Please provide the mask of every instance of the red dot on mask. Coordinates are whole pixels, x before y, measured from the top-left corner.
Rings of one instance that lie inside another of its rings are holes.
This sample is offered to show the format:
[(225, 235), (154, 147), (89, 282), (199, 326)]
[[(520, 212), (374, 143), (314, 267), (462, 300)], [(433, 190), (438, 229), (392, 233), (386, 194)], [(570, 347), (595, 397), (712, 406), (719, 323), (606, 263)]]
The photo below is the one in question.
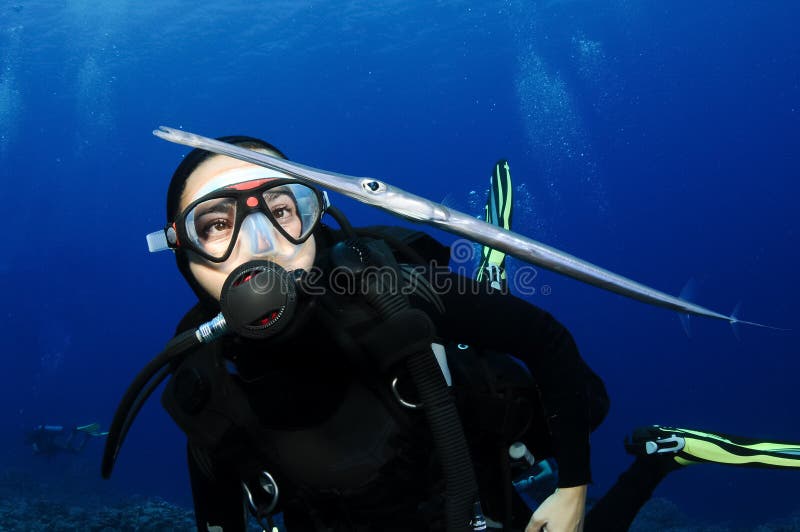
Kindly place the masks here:
[(257, 207), (258, 203), (258, 202), (257, 198), (253, 197), (248, 197), (246, 201), (247, 206), (251, 208)]

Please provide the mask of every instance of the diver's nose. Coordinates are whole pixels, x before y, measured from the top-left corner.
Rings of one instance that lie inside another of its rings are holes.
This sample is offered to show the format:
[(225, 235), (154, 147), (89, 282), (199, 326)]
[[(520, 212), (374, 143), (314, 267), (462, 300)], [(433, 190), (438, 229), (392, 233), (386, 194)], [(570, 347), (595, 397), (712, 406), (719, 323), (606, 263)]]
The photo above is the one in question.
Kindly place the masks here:
[(264, 213), (258, 212), (247, 216), (242, 223), (238, 237), (239, 245), (252, 256), (269, 254), (276, 250), (275, 231), (271, 223)]

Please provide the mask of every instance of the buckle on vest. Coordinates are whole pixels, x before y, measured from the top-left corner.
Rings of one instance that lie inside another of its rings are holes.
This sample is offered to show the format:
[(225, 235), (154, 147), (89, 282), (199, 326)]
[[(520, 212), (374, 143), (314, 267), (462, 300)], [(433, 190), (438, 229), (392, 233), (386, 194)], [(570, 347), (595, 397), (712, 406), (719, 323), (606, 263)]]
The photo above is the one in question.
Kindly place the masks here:
[(396, 399), (405, 407), (411, 409), (418, 409), (423, 407), (423, 403), (414, 403), (404, 400), (397, 389), (397, 385), (399, 380), (398, 377), (394, 377), (391, 383), (391, 389)]
[(265, 471), (261, 471), (247, 479), (242, 479), (242, 485), (247, 496), (249, 508), (252, 514), (264, 530), (272, 530), (272, 525), (270, 519), (270, 514), (275, 508), (278, 501), (279, 491), (277, 483), (269, 472)]

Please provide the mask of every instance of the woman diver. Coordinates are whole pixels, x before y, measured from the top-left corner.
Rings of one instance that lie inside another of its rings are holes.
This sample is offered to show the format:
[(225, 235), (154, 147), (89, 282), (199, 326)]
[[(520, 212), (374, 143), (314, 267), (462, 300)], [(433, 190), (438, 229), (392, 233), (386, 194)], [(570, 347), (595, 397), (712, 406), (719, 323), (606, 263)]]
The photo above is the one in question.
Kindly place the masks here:
[[(179, 322), (178, 336), (210, 323), (225, 307), (239, 313), (238, 295), (243, 289), (282, 301), (248, 319), (240, 334), (228, 335), (169, 360), (170, 378), (161, 403), (188, 437), (188, 461), (198, 529), (245, 530), (245, 504), (262, 524), (281, 511), (288, 530), (478, 530), (490, 525), (549, 532), (582, 530), (590, 472), (589, 433), (602, 421), (609, 404), (603, 385), (582, 359), (570, 333), (548, 313), (504, 292), (444, 270), (450, 251), (422, 233), (391, 228), (353, 229), (321, 192), (279, 172), (195, 148), (178, 166), (168, 187), (166, 228), (148, 237), (152, 250), (173, 249), (179, 269), (200, 301)], [(519, 440), (538, 456), (554, 456), (559, 468), (558, 488), (532, 515), (511, 486), (508, 447)], [(130, 421), (113, 425), (103, 471), (107, 477)], [(283, 158), (284, 154), (266, 142), (248, 137), (223, 137), (222, 141)], [(341, 227), (337, 231), (319, 221), (326, 209)], [(512, 353), (528, 367), (524, 369), (500, 353)]]
[[(800, 468), (800, 444), (757, 440), (688, 429), (653, 426), (636, 430), (625, 447), (638, 458), (584, 517), (589, 468), (589, 434), (604, 418), (609, 402), (602, 382), (582, 360), (569, 332), (545, 312), (506, 293), (502, 255), (486, 253), (488, 279), (477, 283), (445, 270), (450, 251), (423, 233), (388, 227), (354, 229), (322, 193), (282, 173), (196, 148), (179, 164), (168, 189), (166, 228), (147, 236), (151, 251), (173, 249), (179, 269), (200, 300), (181, 320), (175, 339), (142, 370), (126, 393), (109, 430), (102, 475), (109, 477), (123, 440), (142, 404), (163, 379), (172, 376), (161, 399), (164, 407), (187, 436), (189, 468), (198, 530), (246, 530), (245, 505), (265, 529), (280, 511), (289, 530), (480, 530), (492, 528), (533, 531), (625, 531), (665, 475), (688, 464), (711, 462), (753, 467)], [(523, 463), (509, 463), (510, 449), (556, 459), (558, 488), (532, 512), (511, 485), (528, 485), (540, 475), (511, 479)], [(282, 158), (283, 154), (266, 142), (248, 137), (226, 137), (219, 140)], [(337, 231), (319, 222), (325, 210), (340, 224)]]

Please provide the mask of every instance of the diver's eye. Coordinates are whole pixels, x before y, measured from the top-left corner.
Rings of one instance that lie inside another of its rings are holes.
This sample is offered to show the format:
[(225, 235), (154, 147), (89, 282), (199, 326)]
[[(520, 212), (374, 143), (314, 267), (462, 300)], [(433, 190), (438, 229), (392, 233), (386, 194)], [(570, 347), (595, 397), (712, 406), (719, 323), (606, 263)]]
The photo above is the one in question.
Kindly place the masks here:
[(225, 238), (230, 236), (233, 230), (236, 214), (236, 200), (232, 198), (219, 198), (204, 201), (195, 206), (188, 214), (186, 218), (186, 224), (193, 227), (195, 232), (194, 238), (207, 242)]
[(211, 220), (204, 223), (202, 227), (202, 231), (199, 233), (204, 240), (213, 240), (223, 238), (230, 234), (232, 227), (230, 220), (222, 218)]
[(278, 205), (270, 205), (270, 211), (274, 219), (279, 223), (283, 225), (292, 221), (294, 217), (294, 209), (287, 204), (282, 204)]

